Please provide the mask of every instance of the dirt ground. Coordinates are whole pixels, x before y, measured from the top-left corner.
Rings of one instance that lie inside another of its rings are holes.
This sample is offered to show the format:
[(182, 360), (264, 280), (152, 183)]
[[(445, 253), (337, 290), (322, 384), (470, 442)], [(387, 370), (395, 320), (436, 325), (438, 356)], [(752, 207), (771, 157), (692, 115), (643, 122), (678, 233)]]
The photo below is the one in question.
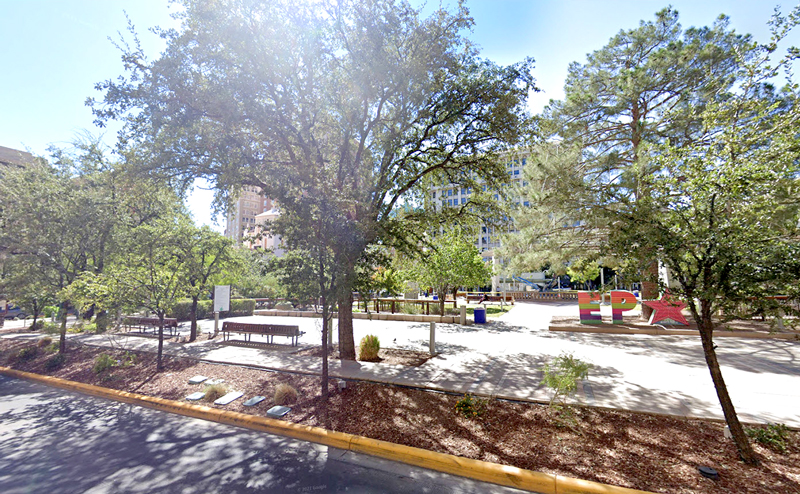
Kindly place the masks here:
[[(132, 354), (70, 344), (63, 366), (47, 372), (44, 363), (56, 354), (32, 341), (0, 340), (0, 365), (121, 390), (182, 401), (192, 392), (203, 390), (203, 385), (188, 385), (189, 378), (198, 374), (224, 380), (228, 390), (243, 391), (246, 398), (260, 394), (267, 399), (253, 407), (243, 407), (243, 399), (221, 408), (263, 416), (274, 403), (275, 386), (284, 382), (298, 390), (298, 398), (285, 420), (496, 463), (660, 493), (747, 493), (780, 494), (800, 493), (800, 434), (792, 431), (785, 453), (754, 444), (762, 462), (760, 467), (749, 467), (738, 460), (733, 442), (723, 438), (723, 425), (715, 422), (582, 407), (573, 408), (572, 424), (544, 405), (495, 400), (487, 401), (481, 415), (465, 419), (455, 408), (460, 396), (361, 382), (349, 382), (341, 392), (333, 379), (327, 384), (331, 395), (326, 408), (320, 400), (320, 377), (197, 362), (189, 359), (166, 358), (166, 371), (156, 372), (154, 354)], [(107, 353), (121, 364), (96, 374), (93, 369), (98, 354)], [(703, 465), (715, 468), (721, 475), (716, 481), (703, 478), (696, 468)], [(38, 348), (27, 360), (19, 356), (21, 349)], [(393, 362), (391, 350), (381, 355), (385, 362)], [(205, 401), (203, 405), (218, 407)]]

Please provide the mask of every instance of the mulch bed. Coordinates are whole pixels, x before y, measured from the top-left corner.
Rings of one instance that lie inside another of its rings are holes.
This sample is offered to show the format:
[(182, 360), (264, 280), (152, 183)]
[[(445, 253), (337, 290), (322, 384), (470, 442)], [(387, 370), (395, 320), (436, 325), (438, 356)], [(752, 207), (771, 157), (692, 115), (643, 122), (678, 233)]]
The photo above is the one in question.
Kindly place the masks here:
[[(166, 371), (155, 372), (155, 355), (137, 353), (134, 365), (114, 367), (98, 374), (92, 371), (96, 357), (105, 352), (124, 362), (125, 352), (70, 344), (63, 367), (47, 373), (43, 364), (55, 354), (41, 348), (30, 360), (20, 360), (17, 356), (22, 348), (36, 346), (36, 341), (0, 340), (0, 364), (23, 370), (106, 387), (177, 400), (204, 387), (186, 383), (195, 374), (225, 379), (228, 389), (242, 391), (246, 397), (262, 395), (268, 398), (256, 407), (243, 407), (241, 399), (223, 408), (262, 416), (274, 403), (272, 397), (277, 384), (288, 383), (300, 394), (286, 420), (476, 459), (660, 493), (740, 493), (787, 494), (800, 492), (800, 434), (792, 431), (786, 454), (754, 444), (763, 464), (752, 468), (739, 461), (732, 441), (724, 439), (722, 423), (591, 408), (574, 408), (575, 422), (572, 427), (564, 425), (547, 406), (494, 400), (488, 403), (482, 415), (469, 419), (457, 414), (455, 407), (459, 396), (363, 382), (349, 382), (346, 389), (339, 392), (333, 381), (329, 382), (330, 397), (326, 413), (319, 396), (321, 382), (318, 377), (204, 363), (182, 358), (165, 358)], [(721, 480), (713, 481), (700, 476), (697, 466), (708, 465), (720, 472)]]

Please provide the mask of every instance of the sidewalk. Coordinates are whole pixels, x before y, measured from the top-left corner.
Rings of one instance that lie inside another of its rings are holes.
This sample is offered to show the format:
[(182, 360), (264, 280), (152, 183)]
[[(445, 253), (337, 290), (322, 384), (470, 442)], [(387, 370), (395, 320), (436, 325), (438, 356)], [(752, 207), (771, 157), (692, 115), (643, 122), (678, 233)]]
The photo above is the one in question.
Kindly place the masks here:
[[(549, 304), (520, 303), (509, 313), (484, 325), (463, 327), (455, 324), (438, 324), (436, 337), (438, 355), (419, 367), (412, 367), (331, 359), (329, 371), (332, 378), (357, 379), (461, 393), (466, 392), (518, 400), (549, 401), (550, 393), (541, 384), (543, 364), (563, 352), (568, 352), (593, 364), (589, 378), (579, 386), (574, 402), (588, 405), (690, 417), (722, 419), (722, 414), (704, 359), (700, 341), (696, 337), (554, 333), (547, 332), (550, 317), (578, 312), (575, 303)], [(777, 422), (800, 428), (800, 342), (726, 338), (718, 342), (718, 354), (723, 374), (740, 418), (747, 422)], [(294, 355), (291, 345), (275, 345), (271, 348), (255, 348), (223, 344), (219, 339), (188, 344), (165, 342), (164, 353), (221, 363), (246, 365), (293, 372), (317, 374), (321, 373), (321, 358)], [(354, 320), (355, 341), (367, 334), (377, 334), (383, 346), (428, 351), (429, 329), (428, 323)], [(88, 344), (156, 352), (157, 339), (120, 335), (77, 335), (72, 337)], [(318, 345), (321, 339), (320, 319), (253, 316), (234, 319), (241, 322), (266, 320), (276, 324), (297, 324), (307, 333), (300, 339), (303, 346)], [(201, 332), (213, 331), (213, 321), (203, 321)]]

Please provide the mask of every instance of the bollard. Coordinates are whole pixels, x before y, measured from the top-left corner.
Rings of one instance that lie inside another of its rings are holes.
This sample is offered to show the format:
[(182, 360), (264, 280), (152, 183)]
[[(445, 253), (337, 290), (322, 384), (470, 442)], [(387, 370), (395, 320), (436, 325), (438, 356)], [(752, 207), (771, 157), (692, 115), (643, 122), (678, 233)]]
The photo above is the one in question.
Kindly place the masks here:
[(214, 325), (214, 333), (213, 337), (216, 338), (218, 334), (219, 320), (219, 312), (215, 310), (214, 315), (215, 320)]
[(466, 325), (467, 324), (466, 319), (466, 306), (461, 306), (460, 309), (460, 319), (459, 323), (462, 325)]
[(331, 316), (328, 322), (328, 344), (329, 348), (333, 348), (333, 326), (332, 321), (333, 323), (333, 319)]
[(435, 331), (436, 323), (434, 322), (430, 322), (430, 346), (429, 350), (431, 355), (435, 355)]

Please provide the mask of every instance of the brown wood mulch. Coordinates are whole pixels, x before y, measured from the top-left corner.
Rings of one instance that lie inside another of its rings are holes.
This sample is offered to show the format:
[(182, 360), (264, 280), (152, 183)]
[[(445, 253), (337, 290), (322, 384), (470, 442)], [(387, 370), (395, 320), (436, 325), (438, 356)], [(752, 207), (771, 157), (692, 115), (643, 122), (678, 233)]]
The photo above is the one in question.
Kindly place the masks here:
[[(318, 377), (204, 363), (182, 358), (165, 358), (166, 370), (156, 373), (154, 354), (137, 353), (133, 365), (114, 367), (95, 375), (92, 369), (98, 354), (106, 353), (125, 362), (125, 352), (70, 344), (64, 365), (55, 371), (44, 371), (44, 362), (55, 354), (42, 348), (29, 360), (18, 359), (20, 349), (36, 346), (36, 341), (0, 340), (0, 364), (18, 369), (116, 389), (176, 400), (203, 389), (202, 385), (188, 385), (188, 379), (197, 374), (224, 379), (229, 390), (243, 391), (246, 397), (262, 395), (268, 398), (256, 407), (243, 407), (241, 399), (223, 408), (262, 416), (275, 403), (272, 397), (277, 384), (286, 383), (298, 390), (299, 398), (285, 420), (442, 452), (539, 471), (661, 493), (742, 493), (785, 494), (800, 493), (800, 433), (791, 431), (785, 454), (754, 444), (762, 462), (759, 467), (750, 467), (739, 461), (732, 441), (723, 438), (723, 425), (715, 422), (591, 408), (574, 408), (574, 426), (564, 425), (547, 406), (494, 400), (488, 403), (483, 414), (471, 419), (458, 415), (455, 409), (459, 396), (363, 382), (348, 382), (346, 390), (338, 391), (334, 381), (329, 382), (330, 397), (326, 416), (319, 395), (320, 381)], [(700, 476), (697, 466), (708, 465), (719, 471), (721, 478), (715, 481)]]

